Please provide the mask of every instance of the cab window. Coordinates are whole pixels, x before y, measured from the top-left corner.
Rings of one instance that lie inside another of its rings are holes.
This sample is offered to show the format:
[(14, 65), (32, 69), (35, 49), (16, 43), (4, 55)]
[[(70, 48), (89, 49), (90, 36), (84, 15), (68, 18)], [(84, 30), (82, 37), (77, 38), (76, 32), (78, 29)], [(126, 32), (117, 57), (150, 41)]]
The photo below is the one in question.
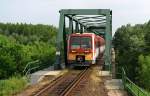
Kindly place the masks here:
[(90, 37), (81, 37), (81, 48), (92, 48), (92, 38)]
[(71, 49), (76, 49), (80, 48), (80, 37), (76, 37), (78, 36), (74, 37), (71, 37)]

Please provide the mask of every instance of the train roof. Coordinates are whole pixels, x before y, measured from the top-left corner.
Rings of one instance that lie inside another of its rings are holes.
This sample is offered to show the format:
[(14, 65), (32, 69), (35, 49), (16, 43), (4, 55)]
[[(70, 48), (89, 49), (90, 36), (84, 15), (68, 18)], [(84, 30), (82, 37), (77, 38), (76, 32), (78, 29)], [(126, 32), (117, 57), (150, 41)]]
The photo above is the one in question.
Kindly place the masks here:
[(69, 35), (74, 36), (82, 36), (80, 35), (87, 36), (91, 36), (96, 34), (93, 33), (74, 33)]

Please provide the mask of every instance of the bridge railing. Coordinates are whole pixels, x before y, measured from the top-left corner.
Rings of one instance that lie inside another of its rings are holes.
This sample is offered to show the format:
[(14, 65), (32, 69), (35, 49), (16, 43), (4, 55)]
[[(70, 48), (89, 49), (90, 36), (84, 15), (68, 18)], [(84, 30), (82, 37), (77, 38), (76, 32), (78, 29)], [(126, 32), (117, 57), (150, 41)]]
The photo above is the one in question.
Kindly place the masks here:
[(135, 96), (150, 96), (150, 94), (143, 89), (138, 86), (134, 83), (126, 76), (126, 73), (123, 67), (122, 69), (122, 79), (124, 87), (128, 92)]
[(31, 72), (32, 71), (37, 69), (41, 66), (39, 66), (40, 61), (39, 60), (35, 60), (35, 61), (28, 62), (25, 67), (23, 71), (23, 74), (27, 77), (29, 77), (29, 75)]

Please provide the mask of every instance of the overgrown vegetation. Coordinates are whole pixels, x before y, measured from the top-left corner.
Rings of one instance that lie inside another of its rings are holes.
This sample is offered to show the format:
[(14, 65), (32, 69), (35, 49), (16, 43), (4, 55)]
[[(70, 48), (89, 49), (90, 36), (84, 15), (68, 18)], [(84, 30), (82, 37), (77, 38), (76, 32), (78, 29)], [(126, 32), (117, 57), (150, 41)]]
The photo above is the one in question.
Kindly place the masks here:
[(129, 24), (125, 26), (119, 27), (114, 36), (113, 44), (114, 44), (116, 52), (116, 62), (117, 62), (119, 67), (123, 67), (126, 69), (128, 77), (137, 84), (143, 88), (150, 91), (150, 75), (149, 77), (150, 69), (150, 21), (147, 23), (143, 24), (139, 24), (132, 26)]
[(38, 60), (41, 62), (36, 65), (42, 66), (42, 68), (49, 66), (54, 62), (55, 47), (56, 35), (57, 30), (55, 27), (51, 26), (38, 24), (39, 25), (25, 24), (12, 24), (8, 23), (6, 24), (0, 23), (0, 79), (6, 79), (14, 75), (19, 74), (23, 74), (23, 70), (28, 62)]
[(27, 82), (27, 78), (19, 76), (16, 76), (12, 77), (6, 80), (0, 80), (0, 96), (9, 96), (14, 95), (22, 90), (26, 87)]
[(51, 26), (38, 24), (39, 25), (25, 24), (12, 24), (8, 23), (6, 24), (0, 23), (0, 96), (8, 96), (13, 95), (22, 90), (26, 87), (27, 81), (26, 77), (23, 77), (23, 71), (26, 65), (30, 62), (38, 60), (39, 62), (29, 67), (36, 66), (40, 66), (37, 70), (47, 67), (53, 64), (54, 63), (55, 49), (56, 34), (57, 30), (55, 27)]

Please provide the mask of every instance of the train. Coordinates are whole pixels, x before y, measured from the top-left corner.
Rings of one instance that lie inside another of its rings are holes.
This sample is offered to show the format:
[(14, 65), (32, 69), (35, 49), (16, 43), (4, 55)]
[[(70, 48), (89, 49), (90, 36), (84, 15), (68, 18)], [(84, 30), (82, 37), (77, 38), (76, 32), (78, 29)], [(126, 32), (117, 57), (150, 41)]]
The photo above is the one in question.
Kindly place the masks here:
[(93, 33), (73, 33), (68, 36), (67, 45), (67, 59), (68, 65), (73, 66), (89, 66), (93, 64), (97, 64), (96, 63), (97, 58), (102, 57), (103, 57), (103, 55), (105, 48), (105, 41), (103, 37), (101, 36), (99, 36)]

